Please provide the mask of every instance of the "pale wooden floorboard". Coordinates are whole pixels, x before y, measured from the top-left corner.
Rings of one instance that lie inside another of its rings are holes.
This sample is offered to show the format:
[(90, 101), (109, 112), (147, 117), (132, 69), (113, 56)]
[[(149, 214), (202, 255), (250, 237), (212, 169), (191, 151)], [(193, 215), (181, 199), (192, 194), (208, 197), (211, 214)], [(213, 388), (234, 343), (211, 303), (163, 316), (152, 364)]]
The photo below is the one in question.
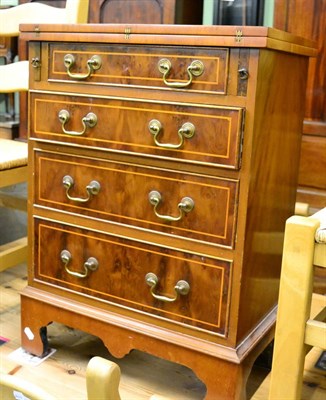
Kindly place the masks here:
[[(11, 340), (0, 347), (0, 371), (15, 374), (34, 383), (41, 384), (44, 389), (51, 392), (63, 400), (68, 399), (80, 400), (86, 398), (85, 372), (87, 363), (92, 356), (99, 355), (116, 361), (120, 366), (122, 373), (120, 388), (122, 400), (192, 400), (203, 399), (205, 394), (205, 387), (188, 368), (160, 359), (138, 351), (134, 351), (119, 361), (111, 356), (99, 338), (59, 324), (52, 324), (49, 328), (49, 338), (51, 346), (57, 350), (52, 356), (37, 367), (30, 367), (22, 366), (8, 359), (8, 355), (20, 346), (20, 317), (19, 292), (26, 284), (26, 265), (22, 265), (0, 272), (0, 335)], [(326, 384), (325, 375), (313, 367), (320, 354), (320, 350), (314, 350), (311, 357), (307, 360), (303, 400), (326, 400)], [(268, 377), (264, 380), (268, 372), (263, 368), (255, 367), (248, 383), (249, 397), (255, 400), (266, 400), (268, 391)]]

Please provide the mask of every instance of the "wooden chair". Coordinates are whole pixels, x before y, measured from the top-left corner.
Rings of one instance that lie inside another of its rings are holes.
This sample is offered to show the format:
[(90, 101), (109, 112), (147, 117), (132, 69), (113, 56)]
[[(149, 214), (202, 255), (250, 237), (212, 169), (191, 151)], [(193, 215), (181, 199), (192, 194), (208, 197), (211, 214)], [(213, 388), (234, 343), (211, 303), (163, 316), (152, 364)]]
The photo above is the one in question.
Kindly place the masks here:
[[(15, 185), (27, 181), (27, 144), (25, 143), (12, 140), (0, 139), (0, 189), (9, 186)], [(27, 238), (23, 237), (0, 246), (0, 272), (8, 268), (25, 261), (27, 256)], [(3, 206), (22, 210), (26, 210), (26, 201), (22, 202), (18, 202), (16, 198), (9, 195), (9, 196), (4, 193), (0, 194), (0, 205)], [(5, 227), (1, 227), (2, 234)]]
[[(40, 3), (27, 3), (5, 9), (0, 9), (0, 36), (7, 36), (12, 37), (19, 36), (19, 24), (30, 23), (50, 23), (54, 24), (59, 23), (86, 23), (88, 18), (88, 8), (89, 0), (66, 0), (66, 8), (53, 7)], [(28, 90), (28, 72), (29, 68), (28, 61), (17, 61), (19, 62), (0, 66), (0, 92), (5, 93), (9, 93)]]
[(270, 387), (269, 400), (277, 400), (281, 399), (292, 400), (301, 399), (302, 381), (305, 355), (313, 347), (326, 348), (326, 326), (325, 322), (326, 312), (326, 297), (323, 298), (323, 308), (314, 319), (310, 319), (310, 311), (313, 294), (313, 286), (314, 266), (326, 267), (326, 207), (311, 217), (293, 216), (287, 220), (286, 225), (283, 252), (279, 299)]
[[(7, 37), (12, 37), (19, 36), (19, 25), (25, 23), (86, 23), (88, 18), (88, 8), (89, 0), (67, 0), (65, 8), (59, 8), (50, 6), (40, 3), (28, 3), (5, 9), (0, 9), (0, 36)], [(27, 144), (25, 143), (0, 138), (0, 188), (7, 186), (11, 186), (27, 180)], [(10, 93), (28, 91), (29, 73), (29, 61), (19, 61), (5, 65), (0, 65), (0, 93)], [(0, 247), (0, 271), (22, 262), (26, 260), (27, 246), (27, 240), (26, 237)], [(0, 200), (0, 204), (4, 205)], [(11, 201), (11, 205), (15, 204)]]
[[(94, 357), (88, 362), (86, 373), (87, 399), (90, 400), (120, 400), (120, 397), (118, 389), (121, 374), (119, 366), (113, 362), (101, 357)], [(0, 375), (0, 398), (5, 400), (14, 399), (46, 400), (59, 400), (56, 397), (45, 391), (40, 387), (30, 383), (14, 375), (9, 375), (2, 373)]]

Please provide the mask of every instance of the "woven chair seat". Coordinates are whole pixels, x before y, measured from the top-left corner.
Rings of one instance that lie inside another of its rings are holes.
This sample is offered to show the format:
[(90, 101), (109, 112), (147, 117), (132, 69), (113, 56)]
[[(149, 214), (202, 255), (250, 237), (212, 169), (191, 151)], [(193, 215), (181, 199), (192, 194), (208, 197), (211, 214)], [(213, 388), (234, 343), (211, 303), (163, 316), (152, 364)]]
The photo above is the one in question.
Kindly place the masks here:
[(23, 142), (13, 141), (15, 140), (0, 139), (0, 170), (5, 170), (23, 166), (27, 165), (28, 155), (27, 144)]

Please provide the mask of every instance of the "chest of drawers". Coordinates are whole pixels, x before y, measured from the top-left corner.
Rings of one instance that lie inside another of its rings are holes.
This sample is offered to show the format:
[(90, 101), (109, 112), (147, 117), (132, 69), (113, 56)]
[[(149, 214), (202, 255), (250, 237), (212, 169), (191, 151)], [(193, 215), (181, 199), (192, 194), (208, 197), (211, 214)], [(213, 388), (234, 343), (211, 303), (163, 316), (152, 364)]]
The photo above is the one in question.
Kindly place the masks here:
[(271, 341), (277, 300), (284, 222), (294, 211), (300, 143), (300, 127), (302, 123), (308, 56), (315, 54), (311, 43), (276, 30), (257, 28), (134, 25), (34, 26), (22, 27), (24, 41), (29, 41), (30, 75), (29, 110), (29, 228), (30, 250), (28, 286), (22, 293), (22, 345), (30, 352), (41, 355), (47, 352), (46, 326), (53, 320), (100, 336), (113, 355), (121, 357), (134, 348), (189, 366), (207, 386), (207, 399), (245, 398), (245, 381), (255, 357)]

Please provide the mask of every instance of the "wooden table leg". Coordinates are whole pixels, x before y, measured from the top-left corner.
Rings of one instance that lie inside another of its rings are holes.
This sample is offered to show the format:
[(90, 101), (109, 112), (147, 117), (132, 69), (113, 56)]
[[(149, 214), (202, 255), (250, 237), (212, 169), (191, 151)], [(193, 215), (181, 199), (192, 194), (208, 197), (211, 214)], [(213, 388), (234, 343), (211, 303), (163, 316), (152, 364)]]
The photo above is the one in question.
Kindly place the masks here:
[(46, 356), (49, 349), (47, 337), (47, 325), (52, 322), (47, 313), (43, 313), (43, 310), (39, 303), (31, 300), (22, 296), (21, 299), (21, 340), (23, 348), (30, 353), (42, 357)]

